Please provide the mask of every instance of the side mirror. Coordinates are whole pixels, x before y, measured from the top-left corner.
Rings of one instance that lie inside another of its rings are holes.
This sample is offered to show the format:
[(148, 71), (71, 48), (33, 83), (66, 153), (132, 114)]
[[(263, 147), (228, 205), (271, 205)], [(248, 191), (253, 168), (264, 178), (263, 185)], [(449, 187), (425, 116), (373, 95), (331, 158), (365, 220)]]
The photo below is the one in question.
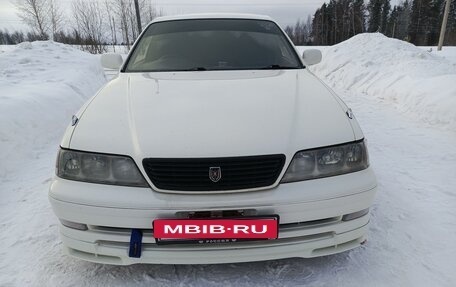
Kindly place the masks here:
[(117, 70), (118, 69), (120, 68), (123, 62), (122, 56), (119, 54), (108, 53), (106, 54), (102, 54), (101, 57), (101, 63), (104, 68)]
[(304, 51), (302, 56), (304, 63), (308, 66), (314, 65), (320, 63), (322, 59), (322, 54), (320, 50), (316, 49), (308, 49)]

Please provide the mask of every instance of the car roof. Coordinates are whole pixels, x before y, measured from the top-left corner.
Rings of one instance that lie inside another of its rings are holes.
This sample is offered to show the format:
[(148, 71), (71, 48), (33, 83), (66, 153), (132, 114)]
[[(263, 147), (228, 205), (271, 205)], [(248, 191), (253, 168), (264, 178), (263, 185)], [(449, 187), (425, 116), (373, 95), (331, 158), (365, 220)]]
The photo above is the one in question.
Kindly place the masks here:
[(158, 17), (154, 19), (151, 23), (159, 22), (176, 20), (199, 19), (244, 19), (261, 20), (265, 20), (274, 21), (271, 17), (264, 15), (253, 14), (233, 13), (202, 13), (200, 14), (187, 14), (167, 16)]

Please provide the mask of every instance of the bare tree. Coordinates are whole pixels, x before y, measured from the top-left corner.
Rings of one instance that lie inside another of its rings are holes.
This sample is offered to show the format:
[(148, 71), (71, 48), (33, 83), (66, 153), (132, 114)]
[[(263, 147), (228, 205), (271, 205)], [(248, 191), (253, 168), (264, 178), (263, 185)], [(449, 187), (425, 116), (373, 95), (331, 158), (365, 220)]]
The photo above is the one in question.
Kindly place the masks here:
[(59, 5), (56, 0), (48, 0), (49, 4), (49, 14), (51, 29), (51, 36), (53, 39), (55, 34), (56, 35), (62, 28), (62, 26), (64, 22), (64, 16), (62, 11)]
[(74, 0), (72, 4), (74, 18), (76, 22), (77, 28), (82, 37), (85, 41), (83, 48), (87, 50), (92, 53), (100, 53), (105, 51), (106, 49), (103, 44), (104, 40), (105, 24), (105, 16), (98, 2), (94, 1)]
[(130, 48), (129, 25), (130, 23), (129, 18), (128, 7), (128, 3), (124, 0), (113, 0), (114, 4), (113, 3), (113, 8), (117, 17), (120, 21), (120, 28), (122, 32), (123, 42), (127, 45), (128, 49)]
[(18, 10), (18, 15), (35, 33), (39, 34), (42, 39), (46, 39), (50, 27), (49, 18), (48, 0), (18, 0), (14, 3)]
[(145, 28), (146, 25), (157, 17), (164, 15), (164, 13), (162, 9), (158, 9), (152, 2), (151, 0), (141, 0), (139, 1), (141, 14), (142, 23)]
[(127, 6), (127, 12), (128, 18), (130, 22), (129, 24), (131, 31), (131, 37), (133, 43), (134, 41), (137, 37), (138, 30), (135, 23), (136, 23), (136, 17), (133, 5), (131, 4), (133, 3), (129, 3)]
[(105, 0), (104, 3), (106, 10), (109, 22), (109, 26), (111, 35), (111, 40), (113, 47), (115, 53), (115, 46), (117, 43), (114, 18), (112, 15), (111, 10), (111, 3), (107, 0)]

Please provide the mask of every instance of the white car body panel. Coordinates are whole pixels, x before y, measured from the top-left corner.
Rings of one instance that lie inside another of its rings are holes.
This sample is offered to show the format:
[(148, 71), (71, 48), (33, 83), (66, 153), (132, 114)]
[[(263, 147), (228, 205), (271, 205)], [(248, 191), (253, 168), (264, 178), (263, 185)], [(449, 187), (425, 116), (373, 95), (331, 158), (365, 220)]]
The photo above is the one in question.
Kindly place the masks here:
[[(108, 264), (127, 265), (138, 263), (171, 264), (199, 264), (243, 262), (293, 257), (312, 257), (328, 255), (345, 251), (361, 245), (365, 241), (369, 219), (368, 214), (354, 220), (346, 221), (341, 220), (341, 215), (363, 210), (371, 205), (376, 192), (376, 180), (371, 168), (362, 171), (335, 177), (284, 184), (268, 190), (238, 193), (214, 194), (171, 194), (152, 192), (148, 189), (93, 184), (66, 180), (58, 178), (53, 181), (49, 197), (55, 213), (62, 219), (74, 222), (87, 222), (90, 230), (84, 231), (75, 230), (61, 225), (60, 231), (66, 254), (89, 261)], [(157, 247), (150, 229), (154, 218), (174, 218), (180, 212), (218, 210), (232, 210), (234, 209), (253, 210), (256, 215), (280, 214), (280, 225), (303, 222), (302, 226), (281, 229), (279, 239), (265, 242), (246, 243), (236, 245), (170, 246)], [(143, 255), (139, 258), (128, 258), (129, 227), (143, 229)]]
[(117, 154), (126, 154), (132, 156), (140, 167), (142, 158), (153, 157), (167, 158), (222, 157), (273, 154), (286, 153), (288, 163), (296, 152), (300, 150), (348, 142), (362, 138), (355, 138), (349, 119), (330, 92), (311, 74), (305, 70), (267, 71), (218, 71), (199, 73), (190, 72), (170, 73), (142, 73), (122, 75), (112, 81), (96, 97), (81, 117), (68, 146), (62, 146), (70, 149)]
[[(78, 230), (60, 225), (65, 253), (85, 260), (102, 263), (126, 265), (137, 263), (168, 263), (173, 264), (241, 262), (292, 257), (314, 257), (346, 251), (365, 242), (369, 213), (348, 222), (342, 216), (370, 208), (376, 191), (376, 178), (371, 168), (348, 174), (284, 184), (279, 184), (293, 157), (298, 151), (362, 140), (364, 136), (355, 118), (349, 118), (346, 113), (348, 108), (335, 93), (306, 68), (285, 70), (259, 70), (129, 73), (120, 73), (83, 106), (77, 114), (78, 122), (66, 130), (60, 147), (67, 149), (130, 156), (134, 161), (151, 188), (133, 187), (88, 183), (55, 177), (50, 187), (49, 198), (54, 211), (60, 219), (87, 225), (89, 230)], [(195, 192), (160, 190), (149, 179), (142, 164), (143, 158), (201, 158), (264, 155), (283, 153), (286, 157), (284, 166), (275, 183), (265, 187), (240, 190)], [(182, 212), (212, 210), (250, 210), (257, 215), (280, 214), (279, 240), (244, 243), (235, 245), (173, 246), (157, 246), (150, 230), (154, 218), (171, 218)], [(184, 19), (207, 19), (222, 18), (272, 20), (266, 16), (243, 14), (195, 14), (193, 15), (158, 17), (151, 23)], [(129, 233), (131, 228), (143, 229), (145, 234), (142, 258), (128, 258)]]
[(214, 194), (212, 192), (204, 194), (166, 194), (158, 192), (152, 192), (147, 188), (120, 187), (100, 184), (94, 185), (90, 183), (72, 181), (58, 178), (52, 183), (50, 196), (65, 202), (102, 207), (129, 209), (177, 209), (181, 210), (190, 209), (201, 209), (234, 208), (239, 205), (253, 207), (258, 206), (298, 204), (326, 200), (343, 197), (370, 191), (376, 187), (375, 178), (371, 168), (361, 171), (336, 177), (331, 177), (292, 183), (282, 184), (275, 188), (260, 191), (236, 193)]
[(199, 73), (190, 72), (170, 73), (142, 73), (123, 75), (114, 80), (98, 95), (87, 109), (76, 129), (68, 147), (72, 149), (96, 151), (117, 154), (131, 154), (140, 157), (218, 157), (262, 154), (293, 153), (299, 150), (348, 142), (356, 140), (348, 118), (329, 91), (305, 70), (263, 71), (215, 71)]

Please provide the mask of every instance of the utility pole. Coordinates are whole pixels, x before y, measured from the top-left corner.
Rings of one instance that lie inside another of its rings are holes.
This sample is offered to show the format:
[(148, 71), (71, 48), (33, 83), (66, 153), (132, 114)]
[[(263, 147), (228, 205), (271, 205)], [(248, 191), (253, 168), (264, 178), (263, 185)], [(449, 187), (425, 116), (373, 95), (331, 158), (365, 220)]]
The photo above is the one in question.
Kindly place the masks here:
[(138, 0), (134, 0), (136, 14), (138, 30), (138, 34), (140, 34), (142, 31), (141, 20), (140, 16), (139, 5)]
[(438, 50), (439, 52), (442, 48), (442, 44), (443, 45), (447, 22), (450, 9), (451, 0), (446, 0), (444, 15), (441, 28), (439, 40), (438, 45)]

